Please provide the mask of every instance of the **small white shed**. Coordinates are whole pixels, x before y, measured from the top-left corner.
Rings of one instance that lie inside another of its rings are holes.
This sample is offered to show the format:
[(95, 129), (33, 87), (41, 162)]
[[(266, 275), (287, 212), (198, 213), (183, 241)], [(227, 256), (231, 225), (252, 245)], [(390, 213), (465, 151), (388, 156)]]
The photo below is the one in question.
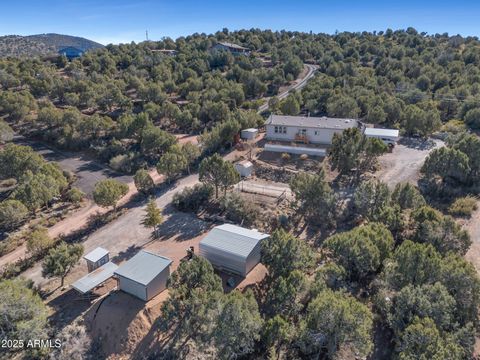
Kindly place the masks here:
[(258, 129), (254, 128), (249, 128), (247, 129), (241, 130), (241, 138), (247, 140), (252, 140), (256, 138), (258, 134)]
[(85, 255), (84, 257), (85, 261), (86, 259), (88, 271), (89, 273), (95, 270), (105, 264), (109, 262), (109, 253), (106, 249), (99, 247), (97, 247), (97, 248)]
[(248, 177), (252, 174), (254, 167), (253, 163), (247, 160), (243, 160), (235, 164), (235, 168), (242, 178), (243, 177)]
[(118, 278), (118, 283), (120, 290), (124, 291), (142, 300), (147, 301), (154, 297), (165, 289), (170, 272), (170, 266), (173, 261), (165, 257), (142, 250), (133, 257), (118, 268), (114, 273)]
[(270, 236), (256, 230), (252, 230), (229, 224), (214, 227), (199, 244), (199, 249), (200, 255), (208, 259), (215, 268), (245, 277), (260, 261), (261, 253), (261, 242)]

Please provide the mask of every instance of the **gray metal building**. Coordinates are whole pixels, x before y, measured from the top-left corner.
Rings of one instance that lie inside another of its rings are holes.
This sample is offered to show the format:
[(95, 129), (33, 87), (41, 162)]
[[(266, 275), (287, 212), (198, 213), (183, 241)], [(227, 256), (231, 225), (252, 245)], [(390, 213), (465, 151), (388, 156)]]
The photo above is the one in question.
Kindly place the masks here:
[(133, 257), (118, 268), (114, 273), (118, 278), (119, 288), (124, 291), (145, 301), (149, 300), (164, 290), (170, 273), (170, 266), (173, 261), (165, 257), (142, 250)]
[(254, 140), (258, 135), (258, 129), (254, 128), (247, 128), (249, 129), (245, 129), (241, 130), (241, 138), (245, 140)]
[(245, 277), (260, 261), (261, 251), (261, 242), (270, 236), (256, 230), (252, 230), (229, 224), (214, 227), (199, 244), (199, 254), (211, 262), (214, 267), (220, 270), (240, 275)]

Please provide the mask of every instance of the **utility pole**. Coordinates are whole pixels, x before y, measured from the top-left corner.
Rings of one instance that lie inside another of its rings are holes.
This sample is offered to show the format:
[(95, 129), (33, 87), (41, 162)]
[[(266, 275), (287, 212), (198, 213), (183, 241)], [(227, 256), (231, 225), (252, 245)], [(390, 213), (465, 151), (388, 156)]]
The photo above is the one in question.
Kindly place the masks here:
[(146, 37), (146, 41), (150, 40), (148, 38), (148, 30), (145, 31)]

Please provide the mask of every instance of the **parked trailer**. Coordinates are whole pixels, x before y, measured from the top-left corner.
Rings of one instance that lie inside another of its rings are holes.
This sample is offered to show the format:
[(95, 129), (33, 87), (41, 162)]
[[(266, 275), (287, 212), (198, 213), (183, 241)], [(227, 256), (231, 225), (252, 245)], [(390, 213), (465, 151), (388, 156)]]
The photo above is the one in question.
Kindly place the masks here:
[(369, 138), (376, 138), (382, 140), (386, 145), (393, 146), (396, 144), (399, 139), (399, 130), (395, 129), (372, 128), (365, 128), (364, 133), (365, 136)]

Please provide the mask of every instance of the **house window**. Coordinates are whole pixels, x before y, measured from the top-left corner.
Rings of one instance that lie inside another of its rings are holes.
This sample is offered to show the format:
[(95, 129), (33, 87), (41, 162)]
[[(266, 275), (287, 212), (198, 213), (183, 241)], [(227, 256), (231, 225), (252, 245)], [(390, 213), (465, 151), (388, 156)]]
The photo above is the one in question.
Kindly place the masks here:
[(284, 125), (283, 127), (283, 134), (286, 134), (287, 133), (287, 129)]
[(277, 133), (279, 132), (278, 129), (279, 131), (278, 126), (275, 126), (274, 128), (274, 132)]
[(314, 134), (315, 135), (317, 136), (318, 135), (318, 131), (315, 131)]

